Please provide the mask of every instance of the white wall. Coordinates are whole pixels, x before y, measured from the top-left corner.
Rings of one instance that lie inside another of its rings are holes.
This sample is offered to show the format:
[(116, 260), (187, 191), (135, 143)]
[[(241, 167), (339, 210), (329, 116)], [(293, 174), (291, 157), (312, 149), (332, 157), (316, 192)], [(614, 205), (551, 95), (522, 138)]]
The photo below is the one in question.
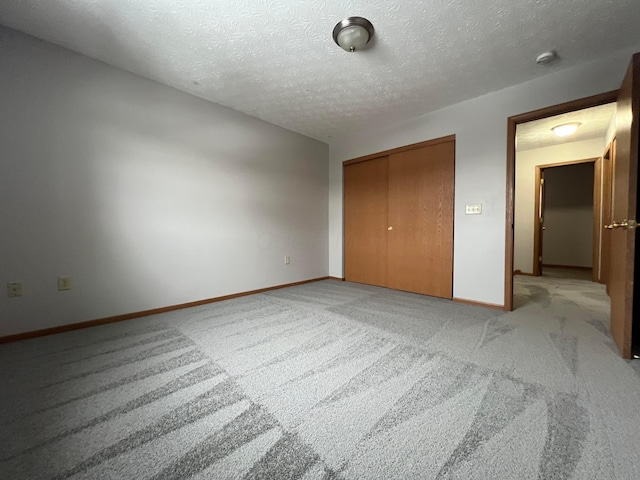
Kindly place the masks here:
[[(181, 303), (325, 276), (328, 272), (328, 145), (308, 138), (7, 29), (0, 26), (0, 275), (2, 283), (18, 280), (24, 283), (24, 297), (12, 298), (0, 294), (0, 336)], [(70, 292), (57, 292), (57, 275), (72, 275), (74, 284)], [(282, 256), (290, 255), (292, 264), (285, 267)]]
[(606, 133), (605, 138), (605, 146), (609, 146), (615, 137), (617, 128), (617, 112), (614, 112), (614, 114), (612, 118)]
[[(590, 63), (559, 71), (540, 78), (415, 118), (395, 122), (371, 121), (369, 127), (360, 132), (336, 139), (331, 144), (330, 187), (329, 213), (330, 217), (330, 276), (343, 276), (342, 162), (348, 159), (450, 134), (457, 134), (456, 153), (454, 270), (454, 297), (496, 304), (504, 304), (505, 211), (506, 199), (506, 140), (507, 118), (514, 115), (619, 88), (620, 84), (633, 52), (640, 50), (640, 46)], [(483, 214), (478, 216), (464, 216), (464, 205), (469, 203), (483, 203)]]
[(580, 164), (549, 168), (545, 170), (545, 195), (544, 224), (546, 228), (543, 234), (543, 264), (579, 267), (592, 267), (593, 261), (593, 223), (594, 163), (584, 163)]
[(524, 273), (533, 273), (534, 223), (536, 197), (535, 180), (535, 167), (545, 165), (583, 159), (594, 158), (602, 156), (605, 148), (604, 137), (582, 141), (565, 143), (559, 145), (516, 152), (516, 168), (515, 172), (516, 180), (515, 196), (514, 249), (514, 270), (519, 270)]

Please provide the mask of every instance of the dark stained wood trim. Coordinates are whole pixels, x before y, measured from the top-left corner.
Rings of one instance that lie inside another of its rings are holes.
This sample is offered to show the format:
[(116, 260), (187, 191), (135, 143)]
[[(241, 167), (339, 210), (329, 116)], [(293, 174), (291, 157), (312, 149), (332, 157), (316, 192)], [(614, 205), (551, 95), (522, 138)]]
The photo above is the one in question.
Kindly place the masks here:
[(610, 258), (610, 242), (609, 231), (604, 229), (604, 225), (611, 221), (611, 168), (613, 159), (615, 143), (615, 136), (608, 145), (602, 158), (602, 163), (601, 196), (602, 200), (601, 205), (601, 226), (603, 229), (601, 232), (602, 241), (601, 242), (601, 254), (599, 260), (599, 283), (606, 285), (606, 292), (609, 296), (609, 287), (608, 282)]
[(491, 303), (481, 302), (465, 299), (455, 297), (451, 299), (454, 302), (464, 304), (488, 308), (499, 310), (505, 310), (505, 306)]
[(537, 166), (543, 169), (556, 167), (567, 166), (585, 163), (595, 163), (600, 157), (594, 157), (592, 158), (580, 159), (563, 162), (559, 162), (551, 164), (543, 164)]
[(338, 281), (345, 281), (345, 278), (341, 277), (337, 277), (332, 276), (328, 277), (328, 279)]
[(44, 329), (0, 337), (0, 344), (60, 333), (123, 321), (188, 308), (232, 299), (284, 288), (325, 280), (332, 278), (327, 276), (318, 278), (270, 287), (228, 295), (170, 306), (136, 312), (98, 319)]
[(543, 168), (540, 166), (535, 166), (534, 195), (535, 195), (534, 202), (534, 227), (533, 260), (533, 276), (541, 276), (540, 268), (541, 240), (541, 227), (540, 216), (541, 190), (542, 172)]
[(507, 161), (506, 215), (505, 230), (506, 234), (505, 249), (505, 310), (509, 311), (513, 310), (513, 262), (514, 238), (513, 234), (514, 216), (515, 170), (515, 140), (517, 124), (523, 123), (560, 114), (591, 107), (616, 102), (618, 95), (618, 90), (608, 92), (580, 99), (509, 117), (507, 121)]
[(507, 128), (507, 160), (506, 197), (505, 246), (505, 268), (504, 307), (506, 311), (513, 311), (513, 281), (514, 253), (514, 206), (515, 184), (515, 149), (516, 129), (517, 123), (509, 117)]
[(509, 117), (509, 119), (514, 121), (516, 124), (528, 122), (561, 114), (610, 103), (616, 102), (618, 97), (619, 89), (563, 103), (540, 109)]
[(563, 265), (551, 264), (543, 264), (543, 268), (552, 268), (561, 269), (580, 270), (584, 271), (591, 270), (592, 270), (592, 267), (576, 266)]
[(602, 215), (602, 158), (596, 158), (594, 165), (594, 177), (593, 200), (593, 225), (592, 272), (592, 281), (599, 282), (601, 277), (600, 268), (601, 247)]
[(352, 164), (366, 161), (407, 151), (449, 142), (455, 141), (455, 134), (447, 136), (425, 141), (409, 145), (398, 147), (393, 149), (364, 156), (342, 162), (344, 167)]

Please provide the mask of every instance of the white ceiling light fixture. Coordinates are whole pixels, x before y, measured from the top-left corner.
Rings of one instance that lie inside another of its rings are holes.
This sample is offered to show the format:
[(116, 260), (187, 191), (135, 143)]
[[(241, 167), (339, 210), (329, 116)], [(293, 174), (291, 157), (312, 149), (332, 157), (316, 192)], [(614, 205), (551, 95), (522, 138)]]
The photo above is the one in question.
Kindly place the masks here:
[(333, 38), (336, 43), (347, 52), (354, 52), (362, 49), (366, 46), (373, 36), (374, 32), (374, 28), (370, 21), (362, 17), (348, 17), (337, 24), (333, 31)]
[(577, 129), (581, 126), (581, 123), (577, 122), (570, 123), (559, 125), (552, 128), (553, 132), (559, 137), (563, 137), (571, 135), (575, 133)]

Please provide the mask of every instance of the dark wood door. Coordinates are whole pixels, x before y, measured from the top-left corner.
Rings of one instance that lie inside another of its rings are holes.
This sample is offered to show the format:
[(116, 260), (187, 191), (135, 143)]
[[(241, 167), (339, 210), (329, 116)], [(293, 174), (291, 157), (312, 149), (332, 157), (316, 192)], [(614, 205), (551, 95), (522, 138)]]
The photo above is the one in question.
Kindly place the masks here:
[(344, 205), (345, 245), (345, 280), (380, 286), (387, 286), (387, 268), (388, 168), (388, 157), (375, 159), (349, 165), (344, 168)]
[[(614, 138), (609, 149), (605, 154), (603, 158), (602, 179), (602, 225), (610, 225), (612, 221), (612, 201), (611, 197), (612, 191), (612, 167), (615, 157), (615, 140)], [(611, 246), (611, 233), (609, 229), (603, 229), (602, 235), (601, 254), (601, 265), (600, 282), (606, 285), (607, 294), (610, 294), (609, 287), (610, 254)]]
[(609, 290), (611, 298), (611, 334), (624, 358), (631, 358), (634, 290), (636, 230), (634, 225), (628, 222), (637, 220), (637, 193), (640, 116), (640, 54), (635, 54), (623, 81), (617, 103), (616, 149), (612, 169), (612, 222), (610, 230), (610, 251)]
[(539, 230), (539, 244), (538, 267), (539, 275), (543, 275), (544, 236), (546, 228), (545, 225), (545, 194), (546, 190), (545, 179), (545, 170), (541, 169), (541, 174), (539, 196), (539, 208), (540, 214), (539, 221), (540, 219)]
[(393, 154), (389, 160), (389, 204), (388, 257), (388, 286), (391, 288), (452, 299), (453, 259), (453, 232), (454, 168), (455, 142), (451, 141)]

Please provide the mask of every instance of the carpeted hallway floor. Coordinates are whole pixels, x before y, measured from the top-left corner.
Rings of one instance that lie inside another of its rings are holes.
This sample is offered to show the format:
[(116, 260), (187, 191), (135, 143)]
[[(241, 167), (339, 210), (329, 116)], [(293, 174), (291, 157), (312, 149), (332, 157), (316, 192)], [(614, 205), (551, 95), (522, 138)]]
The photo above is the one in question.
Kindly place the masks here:
[(0, 346), (0, 478), (7, 479), (383, 479), (640, 479), (640, 369), (620, 359), (607, 333), (608, 299), (600, 285), (575, 279), (516, 277), (516, 311), (507, 313), (347, 282), (324, 281), (147, 318)]

